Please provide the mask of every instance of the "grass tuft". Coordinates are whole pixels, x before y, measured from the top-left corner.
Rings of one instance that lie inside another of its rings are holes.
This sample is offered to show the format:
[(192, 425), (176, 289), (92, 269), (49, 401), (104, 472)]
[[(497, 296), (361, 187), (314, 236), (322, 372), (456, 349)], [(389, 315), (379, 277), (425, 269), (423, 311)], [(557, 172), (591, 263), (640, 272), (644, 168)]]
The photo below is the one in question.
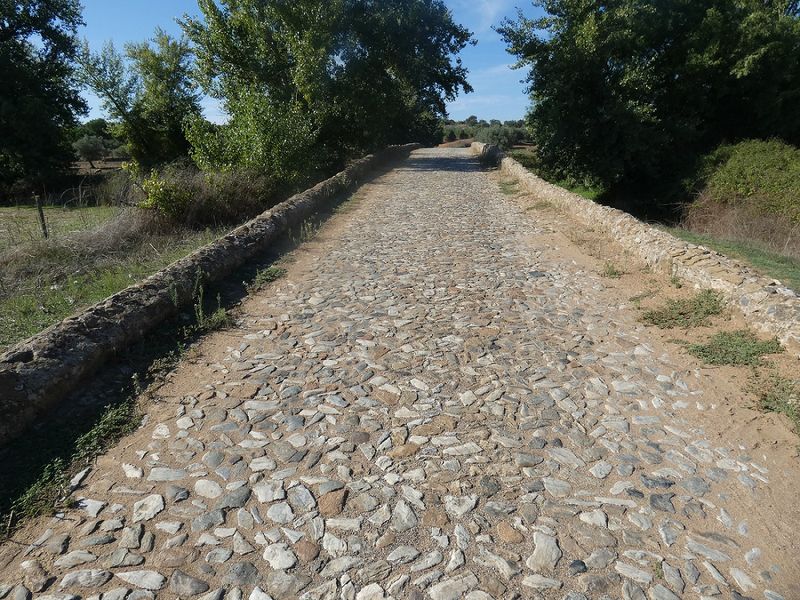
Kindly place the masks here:
[(69, 481), (72, 474), (91, 464), (93, 460), (126, 435), (135, 431), (141, 421), (142, 413), (133, 399), (129, 399), (115, 406), (106, 406), (101, 416), (94, 426), (74, 442), (74, 450), (70, 457), (59, 457), (53, 460), (44, 467), (40, 475), (11, 505), (10, 515), (17, 521), (49, 513), (54, 509), (62, 507), (70, 493)]
[(767, 375), (757, 372), (753, 375), (748, 390), (756, 395), (760, 409), (766, 411), (785, 415), (792, 422), (796, 433), (800, 433), (800, 381), (786, 378), (773, 371)]
[(248, 286), (248, 290), (256, 290), (267, 284), (271, 283), (285, 276), (287, 272), (286, 269), (279, 267), (273, 265), (258, 271), (253, 279)]
[(764, 355), (780, 353), (784, 350), (778, 340), (774, 338), (766, 341), (759, 340), (751, 330), (737, 330), (730, 332), (721, 332), (716, 334), (705, 344), (692, 344), (688, 346), (688, 352), (710, 365), (756, 366), (761, 364), (761, 360)]
[(642, 315), (641, 320), (646, 323), (664, 329), (681, 327), (686, 328), (708, 325), (710, 317), (721, 314), (724, 307), (721, 294), (712, 290), (703, 290), (692, 298), (675, 300), (668, 300), (666, 305), (662, 308), (647, 311)]
[(617, 279), (621, 278), (625, 272), (617, 267), (611, 262), (607, 262), (604, 266), (603, 270), (601, 273), (602, 276), (606, 278)]

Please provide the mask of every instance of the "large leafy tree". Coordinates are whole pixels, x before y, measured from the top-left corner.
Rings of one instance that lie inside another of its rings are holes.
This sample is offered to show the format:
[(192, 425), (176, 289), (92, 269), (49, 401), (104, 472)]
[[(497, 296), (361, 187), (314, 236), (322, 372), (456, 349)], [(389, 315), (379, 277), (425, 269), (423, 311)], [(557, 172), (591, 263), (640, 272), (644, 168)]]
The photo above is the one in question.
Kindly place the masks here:
[(529, 67), (528, 80), (532, 102), (528, 121), (544, 166), (558, 176), (587, 177), (610, 186), (633, 181), (651, 181), (670, 176), (698, 154), (726, 140), (778, 136), (795, 143), (800, 142), (800, 27), (797, 1), (782, 0), (578, 0), (534, 0), (534, 4), (546, 13), (542, 18), (506, 20), (499, 29), (520, 67)]
[(187, 40), (174, 38), (158, 28), (151, 42), (128, 44), (124, 55), (118, 52), (109, 41), (100, 52), (92, 52), (85, 41), (79, 56), (81, 67), (80, 74), (83, 82), (99, 96), (106, 112), (118, 123), (118, 133), (128, 144), (132, 156), (143, 168), (149, 168), (188, 154), (189, 145), (183, 130), (188, 118), (200, 115), (200, 97), (197, 86), (192, 76), (192, 53)]
[(204, 19), (185, 18), (181, 25), (194, 44), (207, 91), (223, 100), (231, 121), (217, 129), (198, 122), (192, 135), (198, 161), (224, 165), (243, 164), (266, 167), (290, 179), (300, 175), (291, 165), (297, 157), (305, 157), (300, 165), (325, 164), (330, 157), (338, 158), (391, 143), (415, 140), (427, 141), (436, 138), (439, 119), (445, 115), (445, 102), (461, 91), (471, 91), (458, 53), (471, 41), (471, 33), (455, 23), (443, 2), (433, 0), (199, 0)]
[(0, 183), (9, 184), (21, 178), (35, 179), (47, 175), (69, 163), (73, 158), (67, 129), (75, 124), (76, 116), (85, 112), (85, 106), (79, 95), (74, 75), (73, 60), (77, 51), (76, 36), (77, 27), (82, 24), (79, 0), (0, 0), (0, 124)]

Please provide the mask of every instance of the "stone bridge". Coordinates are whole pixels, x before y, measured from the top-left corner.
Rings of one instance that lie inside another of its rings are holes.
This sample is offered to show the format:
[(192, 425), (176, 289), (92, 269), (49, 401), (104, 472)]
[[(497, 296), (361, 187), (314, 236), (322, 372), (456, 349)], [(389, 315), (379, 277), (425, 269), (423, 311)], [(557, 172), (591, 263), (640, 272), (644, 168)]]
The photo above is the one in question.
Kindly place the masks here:
[(248, 298), (237, 311), (237, 326), (208, 336), (157, 391), (141, 428), (103, 456), (79, 482), (74, 509), (29, 524), (3, 545), (0, 555), (0, 598), (131, 600), (178, 597), (211, 600), (430, 598), (434, 600), (519, 598), (661, 600), (682, 598), (790, 600), (800, 598), (798, 468), (784, 445), (765, 442), (751, 424), (737, 421), (743, 393), (719, 370), (702, 369), (679, 348), (640, 323), (626, 292), (600, 276), (597, 259), (568, 238), (569, 216), (537, 207), (537, 199), (503, 192), (497, 173), (483, 171), (468, 150), (418, 150), (394, 169), (368, 183), (291, 259), (287, 276)]

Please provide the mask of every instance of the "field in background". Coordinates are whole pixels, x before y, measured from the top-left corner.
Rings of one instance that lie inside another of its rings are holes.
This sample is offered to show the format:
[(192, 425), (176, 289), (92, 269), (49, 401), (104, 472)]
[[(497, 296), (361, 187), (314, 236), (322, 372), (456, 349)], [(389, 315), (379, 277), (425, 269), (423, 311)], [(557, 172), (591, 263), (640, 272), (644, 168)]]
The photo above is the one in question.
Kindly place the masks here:
[[(95, 228), (108, 220), (119, 212), (119, 208), (108, 206), (98, 206), (78, 208), (64, 208), (56, 206), (44, 206), (45, 218), (51, 237), (63, 237), (79, 231), (83, 231)], [(0, 251), (20, 245), (39, 241), (43, 238), (36, 207), (32, 205), (26, 205), (15, 207), (0, 207)]]
[(216, 238), (222, 231), (218, 229), (196, 230), (183, 227), (165, 227), (154, 218), (153, 212), (130, 208), (96, 207), (65, 209), (58, 207), (46, 207), (45, 212), (50, 238), (43, 240), (36, 209), (32, 207), (0, 207), (0, 351), (125, 288), (143, 279)]

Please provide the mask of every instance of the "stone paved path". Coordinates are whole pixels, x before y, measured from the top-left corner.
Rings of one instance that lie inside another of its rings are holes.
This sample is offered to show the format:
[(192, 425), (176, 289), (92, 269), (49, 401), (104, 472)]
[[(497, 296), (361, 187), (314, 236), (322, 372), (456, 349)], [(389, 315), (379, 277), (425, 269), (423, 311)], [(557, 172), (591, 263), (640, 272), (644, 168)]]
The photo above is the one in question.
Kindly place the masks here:
[(556, 598), (560, 599), (799, 598), (796, 546), (785, 546), (797, 524), (772, 515), (771, 488), (787, 484), (767, 467), (768, 457), (749, 456), (730, 439), (723, 447), (706, 440), (702, 424), (703, 381), (681, 367), (681, 356), (654, 347), (632, 315), (614, 311), (604, 298), (602, 281), (541, 243), (542, 225), (509, 199), (464, 150), (425, 150), (364, 188), (354, 209), (334, 218), (335, 233), (313, 247), (287, 277), (246, 303), (239, 326), (205, 341), (198, 357), (178, 368), (143, 427), (100, 460), (77, 489), (78, 507), (23, 532), (36, 542), (5, 544), (0, 598), (89, 598), (107, 600), (188, 597), (210, 600), (431, 598), (452, 599)]

